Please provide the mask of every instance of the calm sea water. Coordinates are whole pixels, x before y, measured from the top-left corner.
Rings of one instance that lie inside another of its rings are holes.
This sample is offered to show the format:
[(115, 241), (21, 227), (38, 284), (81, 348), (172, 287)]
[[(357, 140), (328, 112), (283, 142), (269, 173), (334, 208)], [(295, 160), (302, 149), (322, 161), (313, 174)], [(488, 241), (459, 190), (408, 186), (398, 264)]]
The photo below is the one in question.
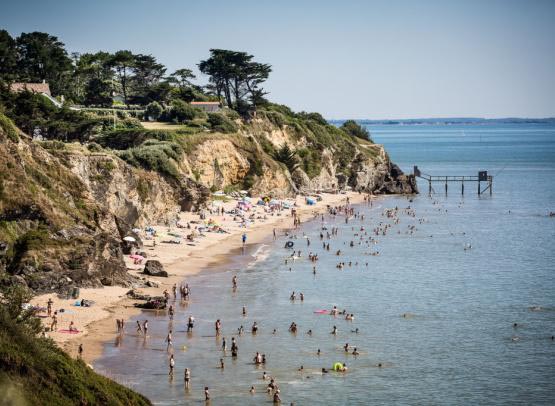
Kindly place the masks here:
[[(119, 344), (107, 342), (104, 355), (94, 367), (150, 397), (156, 404), (191, 404), (203, 402), (203, 387), (209, 386), (214, 404), (271, 404), (261, 377), (264, 371), (278, 379), (284, 404), (306, 405), (405, 404), (551, 404), (555, 403), (555, 322), (555, 219), (547, 215), (555, 209), (555, 127), (542, 125), (464, 126), (386, 126), (370, 128), (375, 141), (384, 144), (395, 162), (408, 172), (416, 163), (423, 172), (440, 175), (469, 175), (485, 169), (495, 176), (493, 195), (477, 196), (474, 184), (466, 186), (465, 196), (461, 198), (459, 186), (451, 186), (447, 197), (441, 184), (433, 198), (427, 196), (427, 184), (419, 184), (423, 193), (410, 202), (404, 197), (379, 198), (372, 207), (361, 205), (356, 210), (365, 214), (365, 221), (326, 217), (324, 227), (340, 227), (339, 236), (330, 240), (331, 252), (324, 251), (318, 236), (322, 223), (319, 219), (304, 225), (295, 244), (305, 258), (309, 251), (319, 254), (316, 276), (312, 274), (312, 264), (304, 259), (285, 265), (284, 238), (251, 248), (243, 257), (217, 272), (205, 273), (187, 280), (192, 288), (192, 300), (188, 307), (180, 307), (173, 324), (176, 372), (173, 382), (168, 379), (168, 356), (164, 339), (170, 323), (166, 317), (145, 313), (137, 318), (149, 320), (151, 335), (147, 340), (128, 334)], [(385, 208), (410, 206), (416, 211), (416, 218), (401, 214), (399, 224), (369, 247), (364, 241), (359, 245), (362, 224), (368, 232), (380, 222), (392, 222), (381, 215)], [(227, 353), (224, 370), (218, 369), (221, 341), (214, 336), (214, 321), (219, 318), (223, 323), (223, 334), (229, 343), (240, 324), (248, 331), (238, 339), (239, 357), (235, 361)], [(354, 322), (313, 313), (319, 309), (328, 309), (335, 305), (355, 314)], [(346, 374), (319, 374), (321, 367), (330, 368), (335, 361), (346, 362), (351, 370)], [(195, 315), (197, 323), (192, 337), (183, 332), (188, 314)], [(262, 369), (252, 365), (252, 359), (256, 351), (266, 354), (268, 361)], [(192, 389), (184, 391), (183, 368), (192, 370)], [(362, 353), (357, 357), (344, 354), (342, 347), (347, 342)], [(289, 301), (292, 290), (305, 293), (304, 303)], [(233, 294), (230, 279), (237, 273), (240, 288)], [(261, 326), (256, 337), (248, 332), (254, 320)], [(293, 320), (300, 328), (294, 336), (286, 330)], [(335, 268), (338, 261), (353, 262), (342, 271)], [(335, 324), (340, 329), (337, 337), (329, 334)], [(302, 232), (311, 237), (311, 246), (307, 247)], [(253, 397), (247, 392), (252, 384), (258, 391)], [(247, 307), (248, 317), (241, 317), (242, 305)], [(411, 235), (405, 233), (412, 224), (417, 230)], [(378, 249), (380, 256), (365, 255)], [(344, 251), (340, 258), (334, 254), (337, 249)], [(310, 337), (304, 333), (310, 328), (315, 333)], [(135, 319), (127, 323), (132, 332)], [(303, 364), (305, 373), (296, 371)]]

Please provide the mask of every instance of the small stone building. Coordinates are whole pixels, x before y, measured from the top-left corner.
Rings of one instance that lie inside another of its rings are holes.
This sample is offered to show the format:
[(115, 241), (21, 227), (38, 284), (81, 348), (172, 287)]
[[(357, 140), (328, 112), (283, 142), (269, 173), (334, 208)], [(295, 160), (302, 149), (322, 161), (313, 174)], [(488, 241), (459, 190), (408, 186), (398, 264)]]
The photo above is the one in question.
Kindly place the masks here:
[(190, 102), (191, 106), (199, 108), (205, 111), (206, 112), (218, 112), (222, 109), (219, 102), (198, 102), (192, 101), (194, 102)]

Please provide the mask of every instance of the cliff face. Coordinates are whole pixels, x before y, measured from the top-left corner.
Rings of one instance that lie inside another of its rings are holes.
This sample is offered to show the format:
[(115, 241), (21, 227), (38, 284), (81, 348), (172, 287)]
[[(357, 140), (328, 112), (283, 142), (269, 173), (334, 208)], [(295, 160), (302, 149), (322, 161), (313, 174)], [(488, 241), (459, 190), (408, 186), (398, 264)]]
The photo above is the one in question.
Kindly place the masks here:
[[(148, 171), (124, 162), (117, 151), (55, 141), (35, 142), (14, 128), (6, 128), (6, 119), (0, 127), (0, 279), (7, 283), (24, 284), (38, 292), (67, 290), (70, 286), (130, 285), (133, 281), (126, 271), (123, 259), (122, 237), (133, 234), (131, 228), (174, 221), (179, 210), (192, 210), (203, 206), (210, 198), (210, 189), (240, 190), (247, 189), (254, 195), (268, 194), (279, 198), (301, 193), (336, 190), (345, 187), (375, 193), (416, 193), (414, 178), (405, 175), (393, 164), (382, 146), (349, 137), (330, 126), (309, 123), (277, 124), (266, 117), (260, 117), (247, 124), (238, 122), (240, 129), (236, 134), (202, 133), (178, 137), (180, 154), (170, 159), (176, 170), (172, 177), (159, 171)], [(289, 162), (279, 153), (287, 144), (295, 158)]]
[(226, 138), (219, 139), (217, 134), (196, 145), (192, 153), (183, 157), (180, 167), (185, 168), (185, 175), (196, 179), (206, 187), (220, 190), (239, 185), (253, 172), (254, 162), (258, 161), (260, 167), (250, 186), (251, 194), (270, 194), (277, 197), (291, 196), (297, 193), (313, 193), (319, 191), (331, 191), (347, 187), (376, 194), (417, 193), (415, 179), (411, 176), (407, 176), (395, 165), (391, 162), (383, 146), (356, 139), (349, 140), (348, 162), (341, 162), (337, 157), (339, 150), (332, 144), (316, 151), (318, 158), (318, 169), (312, 171), (301, 164), (296, 168), (289, 169), (275, 159), (275, 152), (287, 145), (298, 154), (305, 153), (313, 147), (308, 137), (287, 125), (278, 126), (264, 118), (259, 118), (243, 126), (238, 134), (234, 134), (232, 139)]

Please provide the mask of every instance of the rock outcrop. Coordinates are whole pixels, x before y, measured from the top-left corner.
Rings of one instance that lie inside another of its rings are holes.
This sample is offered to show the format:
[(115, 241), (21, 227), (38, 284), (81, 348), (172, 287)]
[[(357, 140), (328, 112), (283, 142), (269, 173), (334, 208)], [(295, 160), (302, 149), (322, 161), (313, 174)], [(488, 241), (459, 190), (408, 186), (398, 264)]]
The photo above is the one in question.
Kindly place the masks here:
[(168, 273), (164, 269), (162, 264), (157, 260), (147, 260), (144, 267), (143, 273), (146, 275), (157, 277), (168, 277)]

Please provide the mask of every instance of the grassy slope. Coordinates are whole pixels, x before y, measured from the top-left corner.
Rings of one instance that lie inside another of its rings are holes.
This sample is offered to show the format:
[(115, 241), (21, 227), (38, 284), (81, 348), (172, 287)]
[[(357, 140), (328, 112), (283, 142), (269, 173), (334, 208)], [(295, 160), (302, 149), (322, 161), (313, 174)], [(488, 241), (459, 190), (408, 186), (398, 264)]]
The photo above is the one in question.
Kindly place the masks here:
[(0, 404), (29, 405), (150, 405), (149, 401), (141, 395), (115, 382), (96, 373), (81, 361), (73, 359), (54, 344), (50, 339), (36, 338), (27, 331), (25, 327), (10, 320), (4, 312), (0, 312), (0, 399)]

